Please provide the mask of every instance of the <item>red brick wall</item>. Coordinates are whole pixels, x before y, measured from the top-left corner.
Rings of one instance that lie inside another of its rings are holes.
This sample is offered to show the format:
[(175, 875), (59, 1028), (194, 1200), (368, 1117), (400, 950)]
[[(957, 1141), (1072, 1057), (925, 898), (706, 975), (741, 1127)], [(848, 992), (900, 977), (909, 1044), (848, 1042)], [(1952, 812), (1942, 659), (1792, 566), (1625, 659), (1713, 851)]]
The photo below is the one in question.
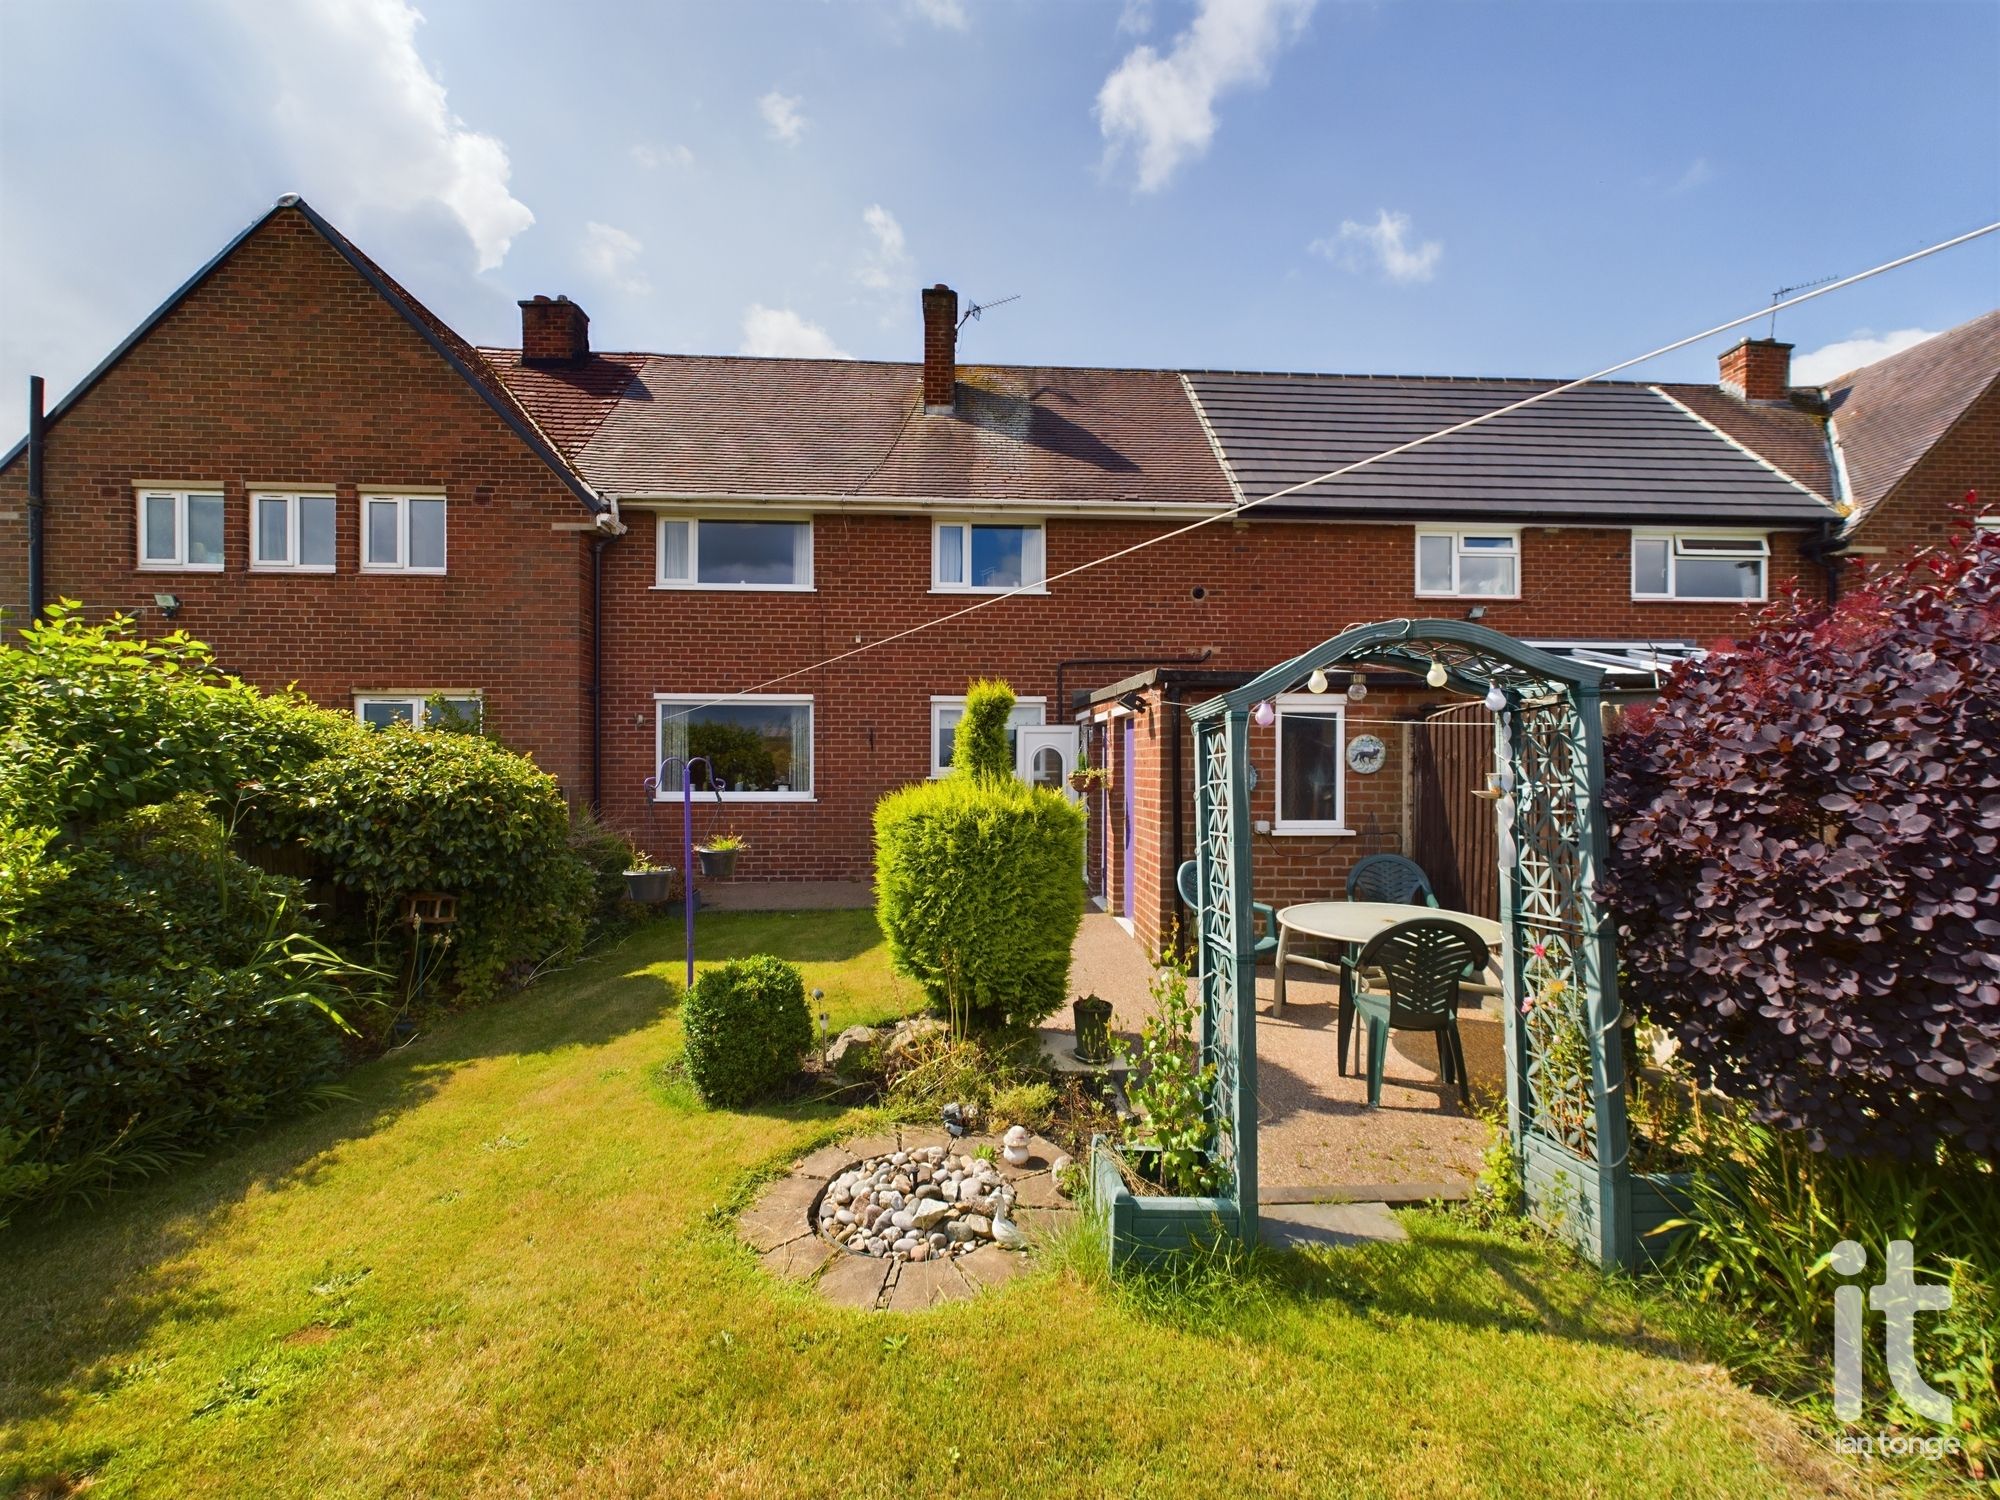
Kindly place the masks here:
[[(214, 645), (223, 664), (265, 688), (295, 681), (318, 702), (349, 709), (357, 689), (482, 688), (492, 729), (578, 791), (588, 763), (580, 704), (588, 620), (580, 534), (550, 530), (552, 523), (588, 519), (577, 500), (400, 316), (296, 213), (276, 214), (48, 431), (47, 596), (79, 598), (95, 616), (126, 610), (154, 634), (177, 626)], [(219, 484), (226, 498), (226, 570), (221, 573), (140, 571), (136, 566), (135, 481)], [(445, 576), (359, 574), (359, 488), (443, 488), (448, 499)], [(249, 572), (249, 490), (281, 486), (334, 487), (339, 501), (336, 574)], [(1, 600), (17, 605), (25, 596), (24, 523), (0, 520)], [(0, 475), (0, 514), (24, 507), (26, 456)], [(163, 591), (184, 601), (170, 627), (152, 601)]]
[[(1336, 525), (1277, 521), (1209, 528), (1054, 585), (1047, 596), (1006, 598), (954, 624), (879, 648), (769, 690), (815, 695), (815, 802), (737, 805), (697, 812), (697, 832), (725, 823), (750, 840), (737, 868), (740, 879), (866, 878), (872, 865), (870, 813), (882, 792), (928, 774), (930, 697), (962, 693), (972, 677), (1002, 676), (1022, 695), (1047, 696), (1051, 721), (1064, 717), (1055, 701), (1057, 664), (1065, 658), (1215, 652), (1207, 666), (1256, 672), (1357, 622), (1409, 615), (1462, 615), (1467, 601), (1417, 599), (1413, 593), (1413, 530), (1407, 525)], [(649, 806), (641, 785), (654, 769), (654, 692), (733, 692), (965, 606), (966, 597), (929, 594), (931, 526), (923, 517), (820, 515), (815, 526), (815, 591), (806, 594), (653, 590), (654, 527), (643, 513), (627, 508), (631, 533), (607, 553), (606, 814), (654, 847), (678, 847), (679, 807)], [(1706, 643), (1740, 632), (1753, 611), (1724, 604), (1635, 604), (1629, 597), (1629, 533), (1618, 529), (1529, 529), (1523, 534), (1523, 600), (1489, 602), (1485, 622), (1505, 632), (1545, 637), (1687, 637)], [(1052, 520), (1046, 538), (1050, 574), (1125, 546), (1166, 523)], [(1792, 575), (1816, 592), (1820, 575), (1799, 562), (1794, 535), (1773, 536), (1772, 586)], [(1142, 670), (1139, 666), (1068, 670), (1063, 690), (1090, 689)], [(1093, 868), (1102, 868), (1103, 842), (1093, 838)]]
[(1980, 514), (2000, 514), (2000, 383), (1988, 389), (1855, 529), (1851, 540), (1857, 549), (1869, 549), (1860, 559), (1864, 567), (1895, 562), (1916, 549), (1941, 543), (1955, 525), (1963, 524), (1959, 506), (1968, 491), (1977, 491)]

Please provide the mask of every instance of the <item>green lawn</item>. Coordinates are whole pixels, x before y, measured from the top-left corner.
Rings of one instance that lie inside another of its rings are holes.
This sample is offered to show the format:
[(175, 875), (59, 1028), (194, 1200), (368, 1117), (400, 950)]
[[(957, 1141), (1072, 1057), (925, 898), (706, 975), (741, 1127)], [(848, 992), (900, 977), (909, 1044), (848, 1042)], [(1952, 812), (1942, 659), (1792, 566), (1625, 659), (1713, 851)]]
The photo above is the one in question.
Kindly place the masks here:
[[(513, 999), (462, 1017), (350, 1076), (354, 1101), (276, 1127), (216, 1158), (49, 1225), (25, 1218), (0, 1237), (0, 1494), (185, 1495), (1082, 1495), (1817, 1495), (1844, 1483), (1778, 1410), (1672, 1346), (1655, 1308), (1549, 1251), (1413, 1214), (1411, 1246), (1300, 1258), (1265, 1268), (1244, 1294), (1181, 1317), (1109, 1283), (1076, 1245), (1000, 1293), (917, 1316), (844, 1313), (766, 1277), (714, 1210), (836, 1123), (826, 1107), (711, 1113), (658, 1073), (681, 1047), (670, 989), (682, 939), (667, 922)], [(910, 1008), (915, 997), (888, 974), (871, 913), (704, 917), (703, 958), (772, 950), (800, 961), (838, 1026)]]

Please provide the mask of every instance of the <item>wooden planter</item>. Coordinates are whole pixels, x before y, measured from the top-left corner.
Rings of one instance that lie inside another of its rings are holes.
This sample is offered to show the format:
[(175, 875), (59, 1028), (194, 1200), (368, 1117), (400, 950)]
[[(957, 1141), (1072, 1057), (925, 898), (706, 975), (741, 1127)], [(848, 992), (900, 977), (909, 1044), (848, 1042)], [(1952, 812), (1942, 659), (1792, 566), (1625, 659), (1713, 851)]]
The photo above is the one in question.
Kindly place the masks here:
[(727, 879), (733, 876), (739, 849), (708, 849), (699, 847), (695, 850), (702, 876), (710, 878)]
[[(1598, 1164), (1580, 1159), (1532, 1132), (1523, 1139), (1523, 1172), (1529, 1216), (1563, 1238), (1585, 1244), (1596, 1238), (1600, 1183)], [(1656, 1233), (1669, 1220), (1685, 1217), (1689, 1204), (1690, 1173), (1634, 1174), (1630, 1175), (1631, 1227), (1639, 1259), (1656, 1263), (1686, 1232), (1685, 1228)]]
[(637, 871), (627, 869), (625, 876), (628, 898), (640, 903), (657, 904), (668, 900), (675, 871), (670, 868)]
[(1092, 1142), (1091, 1177), (1095, 1210), (1106, 1219), (1110, 1263), (1114, 1272), (1124, 1265), (1146, 1266), (1200, 1243), (1209, 1244), (1226, 1235), (1233, 1237), (1240, 1233), (1237, 1206), (1232, 1199), (1211, 1197), (1137, 1196), (1127, 1187), (1115, 1159), (1115, 1147), (1100, 1134)]

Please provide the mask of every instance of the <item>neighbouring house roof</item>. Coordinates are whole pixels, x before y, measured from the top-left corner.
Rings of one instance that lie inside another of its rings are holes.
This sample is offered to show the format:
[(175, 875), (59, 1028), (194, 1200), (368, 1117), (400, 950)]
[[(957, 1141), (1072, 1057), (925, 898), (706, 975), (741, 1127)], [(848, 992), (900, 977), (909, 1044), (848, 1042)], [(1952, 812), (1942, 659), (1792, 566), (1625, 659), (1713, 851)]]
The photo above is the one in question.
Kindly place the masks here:
[(1234, 498), (1177, 375), (1159, 370), (959, 366), (955, 410), (928, 414), (922, 409), (920, 365), (842, 360), (639, 354), (599, 355), (570, 368), (522, 366), (517, 350), (487, 349), (484, 356), (548, 430), (560, 434), (572, 461), (591, 483), (618, 496), (827, 497), (885, 500), (966, 499), (1003, 505), (1176, 504), (1229, 505)]
[(1845, 470), (1852, 526), (1858, 525), (1965, 413), (1976, 399), (2000, 380), (2000, 308), (1903, 351), (1833, 380), (1825, 389), (1835, 438)]
[(1715, 385), (1663, 384), (1657, 388), (1692, 411), (1698, 417), (1831, 503), (1837, 496), (1824, 410), (1817, 398), (1806, 392), (1790, 402), (1749, 401)]
[[(1817, 524), (1833, 517), (1823, 498), (1753, 455), (1650, 385), (1599, 382), (1332, 480), (1315, 483), (1277, 503), (1287, 511), (1331, 515), (1570, 521)], [(1268, 495), (1384, 449), (1553, 388), (1554, 381), (1190, 372), (1186, 377), (1236, 481), (1248, 498)]]
[[(587, 507), (599, 511), (604, 505), (481, 354), (395, 281), (301, 197), (286, 195), (228, 242), (119, 343), (105, 359), (46, 413), (46, 422), (52, 426), (265, 224), (282, 213), (297, 213), (438, 353)], [(1, 471), (26, 452), (25, 436), (0, 458)]]

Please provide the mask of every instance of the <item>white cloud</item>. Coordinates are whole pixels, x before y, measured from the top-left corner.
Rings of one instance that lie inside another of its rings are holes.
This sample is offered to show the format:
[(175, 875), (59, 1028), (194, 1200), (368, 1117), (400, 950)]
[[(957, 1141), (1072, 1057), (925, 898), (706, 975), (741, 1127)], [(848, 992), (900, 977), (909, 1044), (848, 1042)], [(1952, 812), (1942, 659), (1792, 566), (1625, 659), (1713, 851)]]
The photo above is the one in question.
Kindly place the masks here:
[(1430, 240), (1412, 244), (1408, 238), (1411, 226), (1409, 215), (1383, 208), (1372, 224), (1348, 220), (1342, 223), (1336, 236), (1312, 240), (1308, 250), (1355, 271), (1373, 263), (1391, 280), (1404, 284), (1431, 281), (1443, 253), (1442, 241)]
[(1681, 175), (1668, 189), (1669, 194), (1679, 194), (1691, 191), (1704, 185), (1715, 177), (1715, 170), (1705, 156), (1697, 156)]
[(627, 231), (596, 221), (588, 221), (579, 255), (584, 267), (592, 274), (624, 291), (642, 294), (651, 291), (650, 283), (635, 270), (643, 249), (641, 241)]
[[(1164, 55), (1148, 44), (1135, 47), (1103, 83), (1096, 102), (1097, 117), (1111, 156), (1131, 148), (1137, 155), (1139, 189), (1152, 192), (1165, 185), (1185, 159), (1204, 154), (1217, 129), (1216, 102), (1226, 91), (1263, 82), (1278, 51), (1302, 29), (1317, 0), (1201, 0), (1194, 20)], [(1133, 13), (1128, 10), (1120, 14), (1121, 29)]]
[(472, 130), (450, 109), (445, 88), (417, 51), (416, 31), (423, 18), (406, 0), (306, 0), (280, 7), (254, 0), (234, 0), (230, 10), (259, 53), (249, 87), (272, 89), (271, 123), (306, 194), (337, 215), (377, 211), (407, 215), (439, 204), (457, 220), (472, 241), (478, 271), (500, 266), (515, 238), (536, 221), (533, 213), (510, 192), (508, 150), (497, 137)]
[(1143, 35), (1152, 28), (1152, 0), (1123, 0), (1116, 28), (1119, 35)]
[(694, 157), (690, 148), (684, 144), (665, 144), (637, 143), (630, 147), (630, 155), (635, 164), (643, 169), (651, 170), (663, 167), (687, 168), (692, 165)]
[(925, 19), (938, 26), (953, 30), (966, 30), (968, 25), (968, 17), (962, 0), (912, 0), (914, 10)]
[(808, 124), (799, 108), (803, 101), (801, 96), (788, 96), (775, 89), (758, 99), (758, 107), (772, 138), (788, 145), (798, 145)]
[(812, 358), (849, 358), (825, 330), (791, 310), (752, 304), (745, 312), (742, 323), (742, 340), (738, 351), (745, 355)]
[(1822, 385), (1837, 377), (1901, 352), (1935, 336), (1938, 331), (1910, 328), (1876, 336), (1868, 329), (1859, 330), (1846, 339), (1833, 342), (1795, 358), (1790, 379), (1797, 385)]
[(864, 210), (862, 217), (874, 243), (855, 276), (860, 284), (872, 290), (888, 292), (909, 285), (913, 280), (913, 263), (908, 251), (904, 232), (892, 213), (878, 203)]

